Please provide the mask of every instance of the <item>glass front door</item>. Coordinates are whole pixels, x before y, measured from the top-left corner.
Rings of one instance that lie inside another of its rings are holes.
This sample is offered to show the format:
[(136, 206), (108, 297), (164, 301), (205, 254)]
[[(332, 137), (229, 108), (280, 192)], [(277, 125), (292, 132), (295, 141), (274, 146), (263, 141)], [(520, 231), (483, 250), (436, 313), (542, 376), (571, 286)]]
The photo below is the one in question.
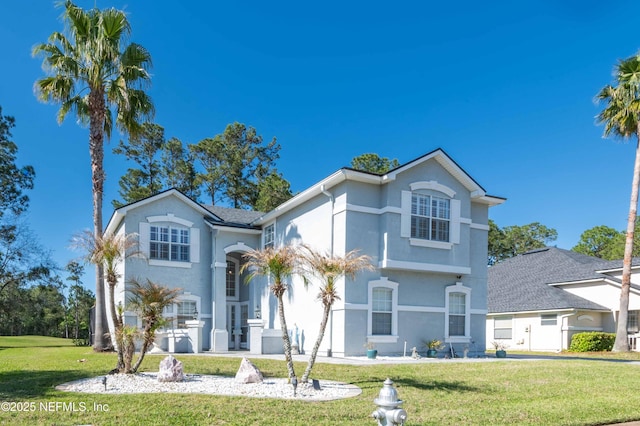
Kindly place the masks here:
[(232, 302), (227, 304), (227, 329), (229, 337), (229, 349), (238, 350), (248, 348), (247, 342), (248, 338), (248, 302)]

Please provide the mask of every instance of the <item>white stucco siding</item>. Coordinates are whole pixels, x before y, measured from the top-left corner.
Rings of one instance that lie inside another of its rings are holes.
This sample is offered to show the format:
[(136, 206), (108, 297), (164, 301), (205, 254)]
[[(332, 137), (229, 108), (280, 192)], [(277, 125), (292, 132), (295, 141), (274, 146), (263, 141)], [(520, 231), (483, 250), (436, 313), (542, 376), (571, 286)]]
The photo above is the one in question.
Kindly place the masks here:
[[(557, 286), (562, 290), (578, 296), (608, 308), (615, 311), (619, 310), (620, 302), (620, 288), (605, 281), (600, 281), (593, 283), (586, 283)], [(629, 308), (631, 310), (640, 309), (640, 296), (635, 292), (630, 293)]]
[[(512, 315), (494, 315), (488, 316), (486, 321), (487, 337), (486, 341), (487, 347), (491, 348), (491, 341), (500, 340), (506, 343), (512, 350), (537, 351), (559, 351), (568, 349), (570, 345), (572, 336), (577, 333), (594, 331), (613, 332), (613, 323), (607, 320), (609, 313), (592, 311), (560, 311), (550, 312), (527, 313)], [(511, 318), (512, 330), (512, 339), (496, 339), (494, 326), (496, 318)], [(541, 319), (543, 315), (555, 314), (557, 319), (555, 325), (544, 325)]]

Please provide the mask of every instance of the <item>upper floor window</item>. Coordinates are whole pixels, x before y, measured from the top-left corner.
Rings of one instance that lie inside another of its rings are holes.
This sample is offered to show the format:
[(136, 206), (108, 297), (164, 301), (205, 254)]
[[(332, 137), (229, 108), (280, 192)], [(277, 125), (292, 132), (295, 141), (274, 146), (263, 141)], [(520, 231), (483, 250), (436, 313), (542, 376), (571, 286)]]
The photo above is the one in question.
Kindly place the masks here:
[(417, 193), (412, 193), (411, 204), (411, 237), (416, 238), (436, 241), (449, 242), (450, 226), (450, 200), (448, 199)]
[(151, 259), (166, 260), (185, 262), (190, 262), (190, 245), (189, 230), (185, 229), (152, 225), (150, 228), (150, 249), (149, 254)]
[(264, 228), (263, 239), (263, 248), (274, 248), (275, 244), (275, 228), (274, 224), (270, 224)]

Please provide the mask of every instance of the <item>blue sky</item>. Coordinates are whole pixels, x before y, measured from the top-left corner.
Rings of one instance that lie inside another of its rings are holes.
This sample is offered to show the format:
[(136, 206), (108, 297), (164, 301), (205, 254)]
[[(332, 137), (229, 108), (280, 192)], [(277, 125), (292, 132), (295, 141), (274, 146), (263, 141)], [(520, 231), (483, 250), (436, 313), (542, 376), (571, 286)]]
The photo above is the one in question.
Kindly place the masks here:
[[(222, 132), (227, 124), (236, 121), (253, 126), (266, 140), (276, 136), (283, 149), (277, 167), (299, 192), (345, 165), (355, 156), (370, 151), (405, 163), (440, 146), (492, 195), (507, 197), (507, 202), (490, 210), (490, 216), (501, 227), (538, 221), (558, 231), (557, 247), (571, 249), (583, 231), (601, 224), (624, 230), (628, 211), (635, 144), (602, 138), (602, 129), (593, 119), (600, 109), (592, 100), (601, 87), (611, 82), (614, 63), (639, 51), (640, 41), (636, 17), (640, 15), (640, 2), (556, 0), (477, 2), (359, 2), (186, 2), (151, 0), (78, 0), (79, 6), (126, 9), (133, 29), (131, 40), (146, 46), (154, 60), (151, 94), (157, 109), (155, 121), (164, 127), (166, 135), (192, 144)], [(91, 226), (91, 192), (87, 129), (79, 127), (71, 115), (60, 127), (56, 121), (57, 106), (38, 103), (33, 94), (33, 81), (43, 76), (41, 60), (30, 57), (31, 48), (62, 27), (59, 9), (49, 0), (25, 0), (0, 3), (0, 38), (3, 48), (0, 87), (0, 103), (4, 114), (16, 117), (13, 139), (19, 146), (19, 163), (34, 165), (37, 175), (29, 215), (30, 226), (61, 266), (79, 254), (68, 249), (71, 235)], [(105, 225), (112, 212), (111, 201), (117, 197), (118, 179), (130, 165), (110, 151), (120, 140), (116, 133), (106, 148)], [(91, 283), (93, 274), (89, 269), (84, 282)]]

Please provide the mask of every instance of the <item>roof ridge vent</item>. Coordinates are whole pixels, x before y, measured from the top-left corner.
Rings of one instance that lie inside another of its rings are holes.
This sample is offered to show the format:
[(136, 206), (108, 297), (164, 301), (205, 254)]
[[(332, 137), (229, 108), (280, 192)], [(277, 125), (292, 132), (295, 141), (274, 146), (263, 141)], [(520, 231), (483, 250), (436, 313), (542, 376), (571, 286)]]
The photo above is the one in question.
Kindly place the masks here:
[(531, 250), (524, 253), (522, 254), (524, 255), (533, 254), (542, 252), (549, 251), (550, 248), (548, 247), (543, 247), (545, 248), (535, 249)]

